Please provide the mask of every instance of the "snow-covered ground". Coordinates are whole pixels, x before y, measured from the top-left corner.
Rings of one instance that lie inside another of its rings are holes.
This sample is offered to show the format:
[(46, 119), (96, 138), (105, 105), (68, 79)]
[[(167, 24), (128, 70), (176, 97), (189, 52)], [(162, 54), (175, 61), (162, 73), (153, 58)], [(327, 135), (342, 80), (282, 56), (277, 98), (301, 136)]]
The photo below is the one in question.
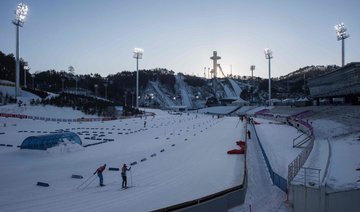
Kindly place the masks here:
[(67, 119), (75, 119), (84, 117), (85, 118), (98, 118), (98, 116), (92, 115), (88, 115), (81, 112), (82, 111), (74, 110), (69, 107), (63, 107), (61, 108), (49, 105), (43, 106), (42, 105), (34, 106), (29, 105), (23, 106), (12, 105), (14, 104), (10, 105), (5, 105), (0, 107), (0, 113), (15, 114), (26, 115), (38, 117), (58, 118)]
[(274, 172), (275, 172), (287, 180), (288, 172), (288, 166), (300, 153), (302, 149), (300, 148), (293, 148), (293, 139), (303, 134), (295, 128), (291, 126), (279, 123), (274, 121), (270, 121), (265, 119), (255, 118), (254, 120), (260, 124), (255, 126), (258, 136), (265, 151), (267, 155)]
[[(68, 130), (78, 133), (84, 144), (90, 144), (109, 139), (114, 141), (85, 148), (77, 145), (62, 145), (44, 151), (30, 150), (21, 150), (15, 147), (0, 147), (0, 211), (149, 211), (202, 197), (240, 184), (243, 180), (244, 166), (244, 157), (240, 155), (226, 155), (227, 150), (237, 148), (235, 142), (245, 138), (244, 124), (236, 117), (219, 117), (205, 114), (210, 113), (227, 114), (237, 107), (214, 107), (195, 111), (181, 115), (172, 115), (165, 111), (144, 109), (157, 114), (153, 117), (129, 119), (102, 122), (85, 122), (81, 123), (51, 122), (24, 119), (0, 118), (0, 143), (18, 145), (28, 136), (39, 135), (61, 130)], [(360, 150), (358, 123), (354, 118), (360, 116), (359, 107), (340, 109), (328, 108), (314, 108), (315, 114), (306, 118), (314, 128), (315, 137), (314, 148), (304, 166), (322, 169), (321, 174), (330, 189), (339, 190), (359, 188), (359, 173), (360, 159), (357, 154)], [(244, 204), (232, 209), (232, 211), (249, 211), (249, 205), (255, 211), (290, 211), (282, 204), (286, 195), (272, 184), (258, 145), (253, 137), (248, 142), (247, 156), (248, 176), (248, 189)], [(256, 126), (257, 132), (274, 171), (286, 178), (288, 165), (299, 153), (302, 149), (292, 148), (292, 139), (298, 136), (299, 132), (292, 127), (266, 120), (255, 118), (261, 124)], [(48, 106), (26, 106), (26, 109), (14, 105), (0, 106), (0, 112), (52, 117), (71, 118), (87, 117), (85, 115), (68, 108), (59, 108)], [(87, 189), (82, 190), (76, 189), (86, 178), (91, 177), (96, 168), (104, 163), (111, 167), (119, 167), (124, 163), (136, 162), (128, 175), (129, 184), (135, 186), (127, 190), (121, 190), (120, 172), (106, 171), (104, 175), (106, 187), (98, 187), (98, 179), (93, 175), (94, 180)], [(272, 107), (269, 112), (291, 115), (302, 111), (298, 108), (286, 108)], [(252, 114), (265, 108), (242, 107), (238, 112)], [(34, 185), (39, 181), (50, 183), (50, 187), (46, 188)], [(69, 178), (73, 173), (85, 176), (82, 180)]]
[(315, 138), (313, 150), (310, 154), (308, 159), (304, 165), (304, 167), (320, 169), (320, 182), (327, 187), (328, 192), (334, 192), (360, 188), (360, 159), (359, 155), (360, 147), (360, 106), (316, 106), (292, 108), (288, 107), (278, 107), (270, 108), (270, 112), (274, 114), (282, 114), (291, 115), (308, 110), (313, 111), (313, 114), (305, 118), (313, 126)]
[(187, 89), (187, 85), (184, 81), (184, 79), (183, 75), (177, 74), (175, 77), (177, 86), (180, 91), (180, 93), (182, 101), (182, 106), (187, 106), (187, 108), (192, 108), (192, 102), (190, 97), (189, 96), (189, 92), (187, 92), (191, 89)]
[[(0, 166), (2, 170), (0, 174), (0, 211), (148, 211), (184, 202), (208, 195), (241, 184), (243, 180), (244, 166), (244, 155), (229, 155), (225, 152), (238, 147), (235, 143), (243, 137), (243, 127), (236, 117), (217, 118), (210, 115), (194, 114), (172, 115), (166, 112), (146, 109), (147, 111), (156, 113), (155, 117), (119, 120), (103, 122), (63, 123), (7, 118), (0, 118), (0, 131), (6, 134), (0, 134), (1, 143), (19, 145), (26, 136), (44, 134), (58, 130), (68, 130), (78, 133), (84, 143), (98, 142), (85, 137), (94, 137), (98, 139), (114, 139), (114, 141), (85, 148), (77, 145), (63, 145), (43, 151), (37, 150), (21, 150), (15, 147), (0, 147)], [(137, 165), (133, 166), (128, 176), (129, 184), (135, 186), (126, 190), (121, 190), (121, 177), (119, 172), (105, 171), (104, 176), (106, 187), (99, 187), (97, 176), (92, 176), (97, 167), (105, 163), (110, 167), (119, 167), (124, 163), (128, 164), (136, 161)], [(42, 112), (56, 114), (62, 117), (71, 117), (80, 115), (71, 110), (61, 109), (57, 112)], [(80, 190), (76, 187), (89, 177), (96, 179), (85, 190)], [(42, 106), (34, 107), (29, 106), (26, 111), (34, 115), (40, 113)], [(50, 187), (40, 187), (35, 185), (39, 181), (49, 183)], [(74, 174), (84, 175), (84, 180), (70, 178)], [(146, 128), (143, 127), (146, 120)]]
[(200, 114), (201, 113), (218, 114), (221, 115), (228, 114), (234, 111), (238, 108), (240, 107), (238, 106), (217, 106), (215, 107), (209, 107), (197, 110)]
[[(39, 99), (39, 97), (29, 92), (25, 91), (24, 91), (20, 89), (20, 92), (21, 96), (16, 99), (20, 100), (25, 103), (29, 103), (31, 99)], [(0, 92), (2, 92), (3, 96), (7, 95), (11, 96), (15, 96), (15, 87), (9, 86), (0, 85)]]

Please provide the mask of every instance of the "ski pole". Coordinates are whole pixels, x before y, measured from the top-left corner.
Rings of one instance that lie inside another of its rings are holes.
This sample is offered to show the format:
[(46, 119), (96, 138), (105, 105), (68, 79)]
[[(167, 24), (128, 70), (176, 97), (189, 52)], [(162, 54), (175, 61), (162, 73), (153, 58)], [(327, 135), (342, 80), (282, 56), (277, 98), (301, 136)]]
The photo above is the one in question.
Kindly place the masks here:
[(132, 173), (131, 169), (130, 171), (131, 183), (131, 188), (133, 186)]
[(87, 188), (96, 178), (97, 177), (94, 178), (90, 181), (81, 189), (79, 190), (83, 190)]
[(78, 189), (83, 185), (91, 178), (96, 174), (94, 174), (89, 177), (76, 188)]

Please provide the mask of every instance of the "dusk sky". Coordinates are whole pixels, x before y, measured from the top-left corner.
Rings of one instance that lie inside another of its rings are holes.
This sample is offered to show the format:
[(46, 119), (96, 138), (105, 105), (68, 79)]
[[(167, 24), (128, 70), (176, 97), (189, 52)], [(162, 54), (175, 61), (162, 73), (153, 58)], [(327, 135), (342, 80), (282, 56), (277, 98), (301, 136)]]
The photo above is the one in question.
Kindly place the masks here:
[[(226, 74), (230, 74), (230, 65), (234, 75), (251, 75), (250, 65), (256, 65), (253, 75), (268, 78), (268, 64), (264, 55), (264, 48), (272, 48), (274, 57), (271, 62), (272, 76), (276, 77), (284, 75), (308, 65), (341, 65), (341, 42), (337, 41), (334, 25), (344, 21), (350, 35), (345, 41), (346, 51), (346, 63), (360, 61), (360, 0), (345, 0), (341, 1), (325, 0), (230, 0), (217, 1), (211, 0), (59, 0), (26, 0), (21, 1), (29, 6), (29, 12), (24, 25), (20, 32), (21, 44), (20, 54), (29, 64), (31, 73), (50, 69), (67, 70), (69, 66), (74, 66), (76, 74), (98, 73), (105, 76), (126, 70), (135, 71), (137, 62), (132, 57), (134, 47), (144, 48), (144, 54), (139, 66), (140, 69), (166, 68), (175, 72), (204, 76), (204, 67), (211, 67), (213, 62), (209, 59), (214, 50), (223, 58), (219, 61)], [(0, 0), (0, 50), (6, 54), (15, 53), (15, 27), (11, 22), (15, 17), (14, 12), (19, 1), (11, 0)]]

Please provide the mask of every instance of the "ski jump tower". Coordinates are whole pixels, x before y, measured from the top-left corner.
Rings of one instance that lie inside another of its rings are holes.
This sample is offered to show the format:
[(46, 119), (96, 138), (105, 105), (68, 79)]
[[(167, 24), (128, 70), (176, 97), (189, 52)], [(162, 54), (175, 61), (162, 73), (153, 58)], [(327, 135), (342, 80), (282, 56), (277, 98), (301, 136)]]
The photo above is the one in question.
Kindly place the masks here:
[(216, 89), (217, 83), (216, 85), (217, 77), (217, 68), (218, 66), (217, 61), (221, 59), (221, 57), (217, 56), (217, 51), (213, 51), (213, 56), (209, 58), (212, 60), (213, 60), (213, 68), (211, 72), (213, 73), (213, 86), (215, 98), (217, 98), (216, 95)]

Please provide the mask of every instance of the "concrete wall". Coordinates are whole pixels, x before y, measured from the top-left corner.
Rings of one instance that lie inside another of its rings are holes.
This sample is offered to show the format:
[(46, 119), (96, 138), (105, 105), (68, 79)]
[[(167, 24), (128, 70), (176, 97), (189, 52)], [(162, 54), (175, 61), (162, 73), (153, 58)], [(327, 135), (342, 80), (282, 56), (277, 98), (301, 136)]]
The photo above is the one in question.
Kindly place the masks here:
[(244, 188), (233, 192), (231, 192), (222, 196), (193, 206), (178, 210), (181, 211), (188, 212), (209, 211), (226, 212), (230, 209), (236, 206), (243, 204), (245, 200), (245, 198), (247, 187), (247, 180), (246, 180)]
[(242, 185), (220, 192), (204, 197), (194, 200), (163, 208), (156, 210), (160, 212), (164, 211), (181, 211), (188, 212), (209, 211), (226, 212), (230, 209), (234, 207), (238, 206), (244, 203), (247, 189), (247, 169), (244, 175), (244, 180)]
[(356, 189), (356, 190), (345, 191), (333, 193), (330, 193), (326, 194), (326, 210), (327, 212), (348, 211), (360, 211), (360, 189)]
[(290, 185), (293, 197), (293, 200), (294, 212), (319, 212), (324, 211), (324, 203), (323, 205), (325, 199), (324, 195), (323, 188), (316, 188), (306, 187), (302, 185)]
[(350, 190), (331, 193), (326, 193), (325, 189), (322, 185), (319, 189), (306, 187), (301, 185), (291, 185), (290, 188), (292, 192), (293, 198), (293, 206), (294, 212), (335, 212), (342, 211), (351, 212), (360, 211), (360, 189)]

